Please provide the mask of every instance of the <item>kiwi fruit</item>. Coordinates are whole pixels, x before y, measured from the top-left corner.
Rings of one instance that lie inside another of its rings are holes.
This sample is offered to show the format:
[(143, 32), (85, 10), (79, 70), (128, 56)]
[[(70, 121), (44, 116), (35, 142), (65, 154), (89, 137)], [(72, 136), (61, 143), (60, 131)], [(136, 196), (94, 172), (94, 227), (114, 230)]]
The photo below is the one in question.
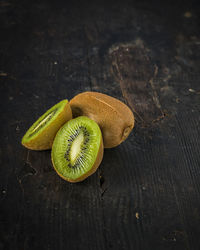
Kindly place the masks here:
[(72, 99), (69, 102), (72, 109), (73, 117), (77, 117), (82, 115), (86, 116), (93, 120), (97, 122), (101, 129), (103, 138), (104, 148), (110, 148), (115, 147), (125, 140), (128, 136), (132, 130), (134, 126), (134, 116), (131, 110), (127, 105), (115, 98), (102, 93), (94, 92), (84, 92), (79, 94)]
[(97, 123), (89, 118), (84, 116), (79, 117), (69, 121), (61, 127), (56, 136), (53, 143), (51, 155), (52, 162), (55, 169), (58, 175), (64, 179), (70, 182), (77, 182), (82, 181), (86, 178), (91, 175), (96, 171), (102, 160), (103, 156), (103, 143), (101, 131)]
[(23, 137), (21, 142), (24, 147), (34, 150), (44, 150), (49, 149), (51, 148), (56, 134), (62, 125), (72, 118), (72, 113), (68, 100), (62, 100), (44, 113), (27, 131)]

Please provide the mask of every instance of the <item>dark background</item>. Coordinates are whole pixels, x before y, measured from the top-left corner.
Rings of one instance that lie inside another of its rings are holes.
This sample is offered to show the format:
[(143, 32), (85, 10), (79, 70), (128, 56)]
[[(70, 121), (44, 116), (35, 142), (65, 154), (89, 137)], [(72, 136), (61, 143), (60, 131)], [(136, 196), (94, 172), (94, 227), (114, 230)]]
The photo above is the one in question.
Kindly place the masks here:
[[(0, 5), (0, 100), (1, 104), (0, 177), (0, 250), (30, 250), (34, 249), (57, 250), (63, 249), (78, 250), (112, 249), (117, 250), (164, 250), (168, 249), (193, 250), (200, 250), (200, 144), (199, 140), (200, 106), (200, 10), (198, 1), (93, 1), (89, 2), (67, 1), (35, 1), (1, 0)], [(71, 184), (61, 179), (52, 168), (49, 151), (35, 152), (22, 147), (20, 143), (22, 136), (31, 124), (50, 107), (64, 98), (70, 99), (77, 94), (87, 90), (98, 91), (111, 95), (125, 102), (134, 112), (136, 119), (135, 127), (127, 140), (118, 147), (105, 150), (104, 159), (97, 172), (82, 183)]]

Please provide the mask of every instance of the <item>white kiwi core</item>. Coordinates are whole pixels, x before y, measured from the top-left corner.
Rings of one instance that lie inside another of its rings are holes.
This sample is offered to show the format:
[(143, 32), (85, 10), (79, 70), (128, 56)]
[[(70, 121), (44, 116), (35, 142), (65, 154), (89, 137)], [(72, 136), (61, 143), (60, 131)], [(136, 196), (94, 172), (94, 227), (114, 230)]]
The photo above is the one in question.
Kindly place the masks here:
[(52, 116), (52, 112), (42, 120), (32, 131), (32, 132), (36, 131), (38, 127), (42, 126), (42, 124), (44, 124), (49, 118), (50, 117)]
[(84, 136), (82, 132), (75, 138), (75, 139), (72, 144), (71, 147), (70, 153), (70, 157), (72, 165), (75, 165), (73, 164), (77, 161), (76, 160), (78, 157), (81, 151), (81, 146), (84, 141)]

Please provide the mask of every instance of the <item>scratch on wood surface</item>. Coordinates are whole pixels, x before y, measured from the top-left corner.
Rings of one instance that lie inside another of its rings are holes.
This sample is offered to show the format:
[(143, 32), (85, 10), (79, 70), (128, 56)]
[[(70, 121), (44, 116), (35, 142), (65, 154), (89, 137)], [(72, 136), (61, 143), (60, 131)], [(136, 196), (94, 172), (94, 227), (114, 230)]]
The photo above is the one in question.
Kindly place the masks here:
[(30, 157), (30, 149), (29, 151), (28, 149), (27, 154), (24, 166), (21, 170), (21, 173), (17, 174), (19, 175), (16, 174), (17, 179), (21, 189), (24, 195), (24, 191), (23, 184), (22, 184), (24, 180), (27, 176), (31, 176), (37, 174), (37, 170), (33, 167), (29, 157)]
[(153, 97), (154, 102), (156, 106), (160, 109), (161, 109), (161, 106), (159, 101), (157, 92), (156, 92), (154, 83), (154, 79), (157, 75), (158, 71), (158, 66), (156, 65), (154, 66), (155, 68), (153, 77), (149, 80), (149, 82), (153, 91), (154, 96)]
[(35, 175), (36, 173), (37, 175), (37, 170), (33, 167), (31, 162), (29, 158), (30, 150), (28, 150), (26, 159), (26, 163), (31, 167)]
[[(171, 169), (169, 167), (170, 173), (170, 175), (171, 177), (173, 190), (176, 204), (177, 205), (178, 211), (180, 218), (182, 224), (185, 229), (185, 223), (183, 214), (181, 210), (181, 205), (179, 201), (176, 189), (174, 182), (174, 180)], [(185, 237), (187, 250), (189, 250), (190, 249), (190, 245), (188, 239), (188, 235), (186, 231), (184, 229), (183, 233)]]
[(169, 114), (163, 113), (162, 115), (158, 117), (154, 120), (151, 122), (154, 123), (159, 122), (167, 116)]
[(115, 79), (119, 82), (123, 97), (136, 115), (136, 119), (144, 126), (151, 125), (157, 121), (157, 122), (164, 118), (165, 116), (160, 103), (159, 98), (154, 81), (157, 76), (158, 72), (158, 66), (151, 61), (148, 55), (149, 49), (145, 47), (143, 41), (140, 39), (136, 39), (133, 43), (121, 44), (113, 46), (109, 49), (109, 55), (111, 59), (111, 65), (110, 70)]
[(103, 198), (104, 195), (107, 190), (108, 190), (108, 186), (105, 186), (106, 182), (105, 184), (105, 179), (101, 170), (99, 170), (99, 177), (100, 191), (101, 198)]
[(149, 80), (149, 82), (153, 91), (153, 100), (158, 109), (160, 109), (162, 115), (157, 118), (158, 119), (153, 120), (154, 123), (155, 120), (159, 120), (165, 117), (165, 115), (162, 110), (158, 95), (154, 84), (154, 80), (156, 77), (158, 73), (158, 66), (155, 64), (154, 66), (155, 68), (153, 77)]
[[(135, 114), (137, 114), (137, 115), (142, 122), (146, 122), (144, 120), (137, 111), (134, 107), (134, 105), (133, 107), (129, 101), (129, 99), (127, 99), (125, 92), (123, 88), (123, 83), (122, 85), (123, 79), (119, 69), (118, 65), (116, 61), (114, 61), (113, 64), (116, 68), (117, 70), (119, 80), (121, 89), (122, 90), (122, 94), (124, 98), (128, 103), (129, 105), (132, 109)], [(111, 67), (111, 71), (114, 75), (113, 67)]]

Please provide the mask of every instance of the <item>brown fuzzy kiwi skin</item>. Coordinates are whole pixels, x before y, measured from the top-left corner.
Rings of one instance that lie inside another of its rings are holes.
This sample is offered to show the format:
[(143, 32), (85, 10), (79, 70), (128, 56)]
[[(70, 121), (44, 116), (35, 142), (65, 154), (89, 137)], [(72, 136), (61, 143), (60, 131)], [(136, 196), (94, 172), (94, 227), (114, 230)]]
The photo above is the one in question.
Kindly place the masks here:
[(101, 142), (100, 146), (96, 160), (94, 164), (90, 170), (80, 177), (76, 179), (70, 179), (65, 177), (57, 171), (57, 170), (54, 165), (53, 159), (52, 158), (52, 163), (55, 170), (60, 177), (66, 181), (73, 183), (80, 182), (84, 180), (88, 177), (94, 173), (95, 173), (99, 166), (103, 158), (104, 150), (103, 141), (101, 137)]
[(84, 92), (79, 94), (72, 99), (69, 102), (72, 109), (73, 117), (76, 117), (82, 115), (87, 116), (91, 119), (97, 122), (101, 129), (103, 137), (104, 148), (109, 148), (116, 147), (126, 139), (132, 130), (134, 126), (134, 116), (132, 112), (128, 106), (122, 102), (115, 98), (98, 92)]
[(53, 141), (56, 135), (56, 134), (62, 125), (72, 118), (72, 111), (68, 101), (67, 102), (62, 112), (60, 112), (56, 119), (43, 131), (34, 138), (28, 142), (23, 144), (26, 148), (33, 150), (44, 150), (51, 149), (52, 147)]

